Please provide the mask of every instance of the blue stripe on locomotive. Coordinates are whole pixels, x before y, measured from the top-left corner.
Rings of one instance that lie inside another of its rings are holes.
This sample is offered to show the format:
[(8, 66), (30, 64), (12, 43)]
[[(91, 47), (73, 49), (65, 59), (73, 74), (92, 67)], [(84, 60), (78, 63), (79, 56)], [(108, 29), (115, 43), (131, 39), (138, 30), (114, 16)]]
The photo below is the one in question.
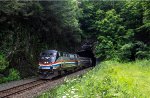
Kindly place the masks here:
[(53, 69), (53, 67), (51, 66), (39, 66), (39, 69)]

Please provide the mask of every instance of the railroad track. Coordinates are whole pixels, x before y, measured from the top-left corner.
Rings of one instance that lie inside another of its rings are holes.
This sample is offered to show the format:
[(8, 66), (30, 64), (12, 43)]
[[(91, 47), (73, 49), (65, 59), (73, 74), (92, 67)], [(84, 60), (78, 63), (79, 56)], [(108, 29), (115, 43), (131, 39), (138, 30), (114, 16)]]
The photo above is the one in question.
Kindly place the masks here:
[(37, 80), (24, 84), (17, 86), (4, 90), (0, 91), (0, 98), (8, 98), (12, 96), (13, 95), (19, 94), (31, 89), (33, 89), (33, 88), (41, 85), (50, 81), (51, 80)]
[(42, 85), (47, 83), (50, 82), (55, 81), (61, 78), (69, 75), (73, 73), (75, 73), (81, 70), (81, 69), (74, 72), (70, 72), (62, 76), (57, 76), (51, 80), (43, 80), (39, 79), (25, 84), (20, 85), (7, 89), (0, 91), (0, 98), (12, 98), (12, 96), (19, 94), (20, 94), (27, 91), (35, 88)]

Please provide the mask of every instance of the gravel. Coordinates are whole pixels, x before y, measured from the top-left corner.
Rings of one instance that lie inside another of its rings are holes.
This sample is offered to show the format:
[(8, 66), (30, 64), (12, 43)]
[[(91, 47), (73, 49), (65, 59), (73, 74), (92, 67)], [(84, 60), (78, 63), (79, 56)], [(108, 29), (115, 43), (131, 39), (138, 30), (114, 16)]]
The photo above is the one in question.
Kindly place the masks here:
[(26, 79), (15, 81), (14, 81), (7, 83), (0, 84), (0, 91), (11, 88), (17, 86), (24, 84), (29, 83), (38, 79), (39, 78), (37, 78), (33, 77), (35, 78)]

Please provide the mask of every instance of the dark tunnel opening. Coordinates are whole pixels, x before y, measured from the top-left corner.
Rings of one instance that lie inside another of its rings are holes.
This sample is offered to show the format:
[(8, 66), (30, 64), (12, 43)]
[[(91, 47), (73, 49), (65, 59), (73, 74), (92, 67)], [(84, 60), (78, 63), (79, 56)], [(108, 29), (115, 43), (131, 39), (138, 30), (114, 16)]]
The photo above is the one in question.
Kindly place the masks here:
[(77, 54), (81, 57), (87, 57), (92, 59), (92, 66), (96, 66), (96, 59), (94, 55), (93, 51), (89, 50), (80, 50), (82, 51), (78, 51)]

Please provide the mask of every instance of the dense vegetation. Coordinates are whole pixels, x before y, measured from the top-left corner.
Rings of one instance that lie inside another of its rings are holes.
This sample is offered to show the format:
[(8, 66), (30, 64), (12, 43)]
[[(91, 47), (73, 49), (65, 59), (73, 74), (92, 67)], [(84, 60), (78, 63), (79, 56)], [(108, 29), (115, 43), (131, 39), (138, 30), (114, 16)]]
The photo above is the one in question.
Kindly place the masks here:
[(43, 50), (50, 49), (55, 49), (63, 51), (71, 52), (75, 52), (80, 46), (82, 42), (94, 42), (93, 45), (94, 45), (93, 50), (98, 58), (105, 60), (108, 59), (115, 59), (121, 61), (132, 61), (138, 59), (149, 59), (150, 57), (150, 19), (150, 1), (87, 1), (83, 0), (53, 1), (39, 1), (35, 2), (31, 1), (26, 2), (24, 1), (13, 0), (11, 1), (1, 1), (0, 4), (0, 62), (0, 83), (3, 82), (14, 80), (34, 75), (36, 75), (38, 66), (37, 62), (39, 53)]
[(150, 8), (150, 2), (148, 1), (138, 1), (134, 0), (136, 1), (111, 1), (113, 2), (107, 1), (98, 1), (84, 2), (80, 5), (83, 11), (83, 16), (80, 20), (81, 22), (81, 26), (84, 32), (84, 34), (88, 35), (88, 38), (96, 39), (97, 43), (95, 47), (95, 51), (96, 55), (102, 59), (115, 59), (131, 61), (136, 59), (140, 59), (149, 58), (150, 56), (150, 41), (149, 43), (150, 35), (150, 11), (149, 6)]
[[(67, 80), (64, 84), (57, 87), (41, 95), (40, 98), (46, 98), (50, 97), (61, 98), (102, 98), (100, 97), (109, 98), (113, 97), (122, 98), (126, 97), (129, 98), (145, 98), (150, 96), (149, 91), (150, 91), (149, 86), (150, 79), (149, 78), (150, 60), (145, 60), (139, 61), (136, 59), (150, 59), (150, 41), (149, 43), (150, 35), (150, 1), (111, 1), (113, 2), (107, 1), (82, 1), (79, 6), (81, 9), (82, 15), (79, 19), (80, 24), (83, 31), (84, 38), (88, 40), (88, 39), (93, 40), (96, 42), (94, 47), (94, 51), (97, 57), (104, 60), (113, 59), (113, 61), (108, 61), (103, 62), (97, 66), (92, 70), (82, 77), (79, 77), (75, 79)], [(132, 62), (125, 63), (128, 61), (136, 61)], [(119, 62), (114, 61), (115, 60), (119, 61)], [(118, 63), (121, 62), (125, 62), (124, 63)]]
[(150, 82), (150, 77), (149, 79), (150, 71), (149, 73), (150, 67), (150, 61), (146, 60), (142, 60), (144, 61), (140, 61), (125, 63), (121, 63), (114, 61), (106, 61), (98, 65), (92, 70), (86, 74), (81, 77), (79, 77), (75, 79), (69, 79), (71, 80), (66, 79), (66, 82), (62, 85), (58, 86), (52, 90), (51, 90), (48, 92), (44, 93), (40, 96), (37, 98), (102, 98), (148, 98), (150, 95), (150, 86), (149, 88)]
[[(80, 45), (81, 39), (81, 33), (82, 33), (79, 27), (78, 19), (80, 11), (79, 9), (76, 1), (69, 1), (61, 2), (55, 1), (47, 2), (49, 1), (37, 2), (32, 2), (30, 1), (26, 2), (15, 0), (11, 0), (13, 1), (0, 1), (0, 41), (1, 39), (0, 46), (0, 82), (3, 82), (8, 81), (13, 79), (9, 78), (9, 74), (13, 74), (14, 72), (14, 79), (19, 79), (19, 77), (15, 74), (20, 75), (21, 79), (22, 78), (34, 75), (37, 73), (38, 63), (38, 57), (39, 53), (43, 50), (50, 49), (56, 49), (62, 51), (74, 52), (79, 45)], [(4, 79), (7, 78), (9, 79)]]

